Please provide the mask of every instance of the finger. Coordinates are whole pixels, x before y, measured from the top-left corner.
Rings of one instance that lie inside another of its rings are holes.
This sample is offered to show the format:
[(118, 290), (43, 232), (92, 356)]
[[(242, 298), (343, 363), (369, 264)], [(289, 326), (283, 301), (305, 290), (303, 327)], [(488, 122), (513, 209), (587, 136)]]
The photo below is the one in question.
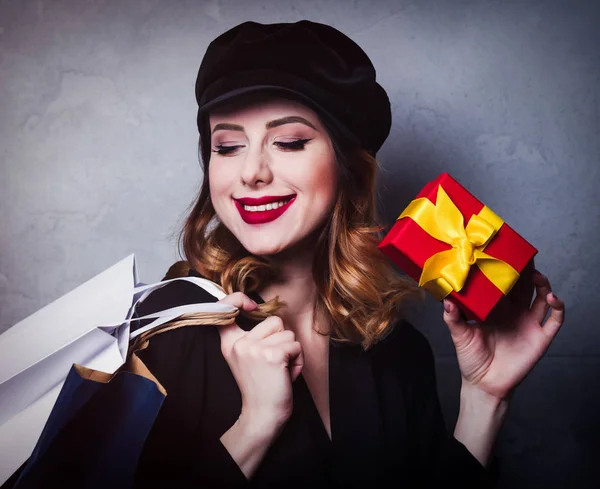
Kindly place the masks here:
[(262, 349), (267, 361), (273, 364), (282, 364), (288, 367), (299, 354), (302, 350), (301, 344), (296, 341), (294, 342), (281, 344), (276, 346)]
[(550, 316), (543, 326), (544, 333), (548, 336), (549, 340), (552, 341), (560, 329), (564, 321), (565, 313), (565, 306), (564, 301), (561, 300), (552, 293), (548, 293), (547, 300), (552, 309), (551, 315)]
[(533, 277), (535, 273), (532, 262), (529, 262), (521, 271), (518, 279), (510, 291), (507, 297), (510, 302), (515, 305), (518, 310), (529, 310), (532, 304), (532, 298), (533, 300), (535, 290), (533, 284)]
[(271, 316), (266, 319), (260, 323), (248, 332), (248, 339), (252, 339), (257, 340), (263, 339), (277, 332), (284, 331), (284, 327), (283, 322), (281, 318), (277, 316)]
[(289, 364), (290, 378), (293, 383), (302, 372), (304, 363), (304, 356), (302, 348), (297, 356), (290, 358)]
[(283, 331), (279, 331), (270, 335), (265, 338), (261, 340), (261, 344), (265, 346), (275, 346), (284, 343), (290, 343), (296, 340), (294, 331), (289, 330), (285, 330)]
[(302, 347), (301, 342), (295, 341), (290, 343), (285, 343), (278, 346), (278, 348), (281, 348), (284, 353), (286, 357), (286, 361), (289, 365), (291, 363), (293, 364), (298, 357), (302, 352)]
[(251, 311), (257, 309), (258, 307), (257, 303), (241, 292), (237, 292), (230, 294), (217, 302), (220, 303), (232, 305), (236, 307), (245, 311)]
[(450, 331), (450, 333), (455, 344), (463, 339), (466, 333), (470, 332), (470, 328), (469, 326), (463, 317), (457, 305), (453, 300), (447, 298), (443, 300), (444, 309), (443, 318), (447, 325)]
[[(246, 332), (239, 327), (236, 323), (224, 326), (219, 326), (219, 331), (221, 339), (221, 347), (223, 352), (230, 353), (234, 343), (242, 337), (246, 335)], [(245, 311), (250, 311), (255, 310), (258, 306), (255, 302), (246, 295), (241, 292), (233, 292), (217, 302), (219, 303), (232, 305)]]
[(234, 343), (241, 338), (248, 334), (248, 333), (240, 328), (236, 323), (232, 323), (232, 324), (224, 326), (219, 326), (219, 331), (221, 342), (221, 348), (223, 353), (226, 353), (226, 357), (233, 347)]
[(534, 318), (541, 324), (544, 320), (549, 310), (550, 306), (547, 300), (547, 296), (551, 291), (551, 286), (548, 278), (539, 272), (537, 270), (534, 274), (532, 279), (536, 289), (536, 296), (532, 304), (531, 309)]

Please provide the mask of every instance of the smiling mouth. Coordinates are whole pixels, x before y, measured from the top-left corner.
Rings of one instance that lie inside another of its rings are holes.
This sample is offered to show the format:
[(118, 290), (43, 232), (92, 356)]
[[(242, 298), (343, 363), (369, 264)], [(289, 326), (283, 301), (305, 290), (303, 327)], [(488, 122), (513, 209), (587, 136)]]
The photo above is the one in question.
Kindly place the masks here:
[(243, 205), (244, 210), (250, 212), (260, 212), (272, 210), (282, 207), (293, 199), (293, 197), (287, 199), (262, 205), (255, 206), (247, 205)]
[(236, 200), (234, 201), (242, 220), (248, 224), (261, 224), (273, 221), (281, 216), (293, 203), (296, 197), (294, 195), (293, 197), (279, 201), (255, 206), (244, 205)]

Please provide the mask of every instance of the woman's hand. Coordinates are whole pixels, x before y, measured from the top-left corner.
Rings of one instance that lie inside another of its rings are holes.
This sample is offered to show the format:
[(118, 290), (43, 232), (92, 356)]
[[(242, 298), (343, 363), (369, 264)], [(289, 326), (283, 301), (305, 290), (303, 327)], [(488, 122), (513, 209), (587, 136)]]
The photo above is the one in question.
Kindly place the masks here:
[[(242, 395), (242, 412), (237, 422), (221, 437), (221, 441), (246, 476), (249, 479), (258, 466), (268, 448), (292, 413), (292, 383), (302, 371), (303, 357), (301, 344), (297, 341), (293, 332), (285, 329), (281, 318), (272, 315), (247, 332), (243, 330), (236, 324), (219, 327), (222, 353), (230, 368)], [(218, 302), (233, 305), (246, 311), (254, 310), (257, 306), (252, 300), (242, 293), (238, 292), (229, 295)]]
[[(252, 414), (254, 419), (270, 419), (278, 423), (284, 423), (292, 413), (292, 383), (301, 372), (303, 363), (302, 348), (292, 331), (286, 330), (280, 317), (272, 316), (257, 325), (249, 332), (244, 331), (236, 324), (220, 327), (221, 343), (221, 350), (231, 369), (242, 395), (242, 414), (247, 415)], [(226, 297), (219, 302), (250, 310), (255, 308), (256, 304), (244, 294), (237, 292)]]
[[(514, 389), (526, 376), (545, 353), (563, 323), (565, 311), (564, 303), (551, 292), (551, 286), (547, 278), (540, 273), (532, 270), (532, 266), (524, 270), (519, 281), (509, 295), (484, 324), (467, 324), (452, 299), (444, 300), (444, 320), (448, 325), (456, 350), (464, 388), (470, 389), (475, 388), (498, 400), (506, 400)], [(535, 286), (536, 296), (530, 308), (532, 292), (531, 282)], [(550, 308), (553, 308), (550, 317), (543, 323)]]

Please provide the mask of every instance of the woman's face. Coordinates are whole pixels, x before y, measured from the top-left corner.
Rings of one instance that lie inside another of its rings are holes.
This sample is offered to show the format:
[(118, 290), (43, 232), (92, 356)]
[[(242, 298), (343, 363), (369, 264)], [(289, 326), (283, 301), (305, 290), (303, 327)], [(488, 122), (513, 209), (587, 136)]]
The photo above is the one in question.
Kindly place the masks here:
[(254, 103), (221, 108), (210, 113), (211, 149), (209, 179), (211, 200), (218, 217), (251, 254), (264, 256), (275, 255), (299, 243), (322, 226), (332, 210), (336, 196), (338, 173), (334, 150), (330, 138), (315, 112), (303, 105), (286, 99), (274, 98)]

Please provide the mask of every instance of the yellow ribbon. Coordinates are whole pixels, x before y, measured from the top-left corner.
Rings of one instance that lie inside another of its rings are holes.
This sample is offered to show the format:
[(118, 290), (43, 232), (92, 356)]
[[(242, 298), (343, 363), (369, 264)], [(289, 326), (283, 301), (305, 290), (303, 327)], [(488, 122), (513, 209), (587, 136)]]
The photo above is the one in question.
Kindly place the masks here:
[(426, 198), (414, 199), (398, 218), (410, 217), (425, 231), (434, 238), (451, 245), (452, 249), (433, 254), (424, 264), (419, 284), (428, 290), (436, 299), (441, 300), (453, 291), (459, 292), (463, 288), (472, 265), (476, 265), (491, 282), (506, 295), (519, 278), (519, 274), (510, 264), (487, 254), (483, 251), (504, 223), (504, 221), (486, 206), (477, 214), (473, 214), (465, 228), (462, 214), (440, 184), (438, 188), (436, 205)]

